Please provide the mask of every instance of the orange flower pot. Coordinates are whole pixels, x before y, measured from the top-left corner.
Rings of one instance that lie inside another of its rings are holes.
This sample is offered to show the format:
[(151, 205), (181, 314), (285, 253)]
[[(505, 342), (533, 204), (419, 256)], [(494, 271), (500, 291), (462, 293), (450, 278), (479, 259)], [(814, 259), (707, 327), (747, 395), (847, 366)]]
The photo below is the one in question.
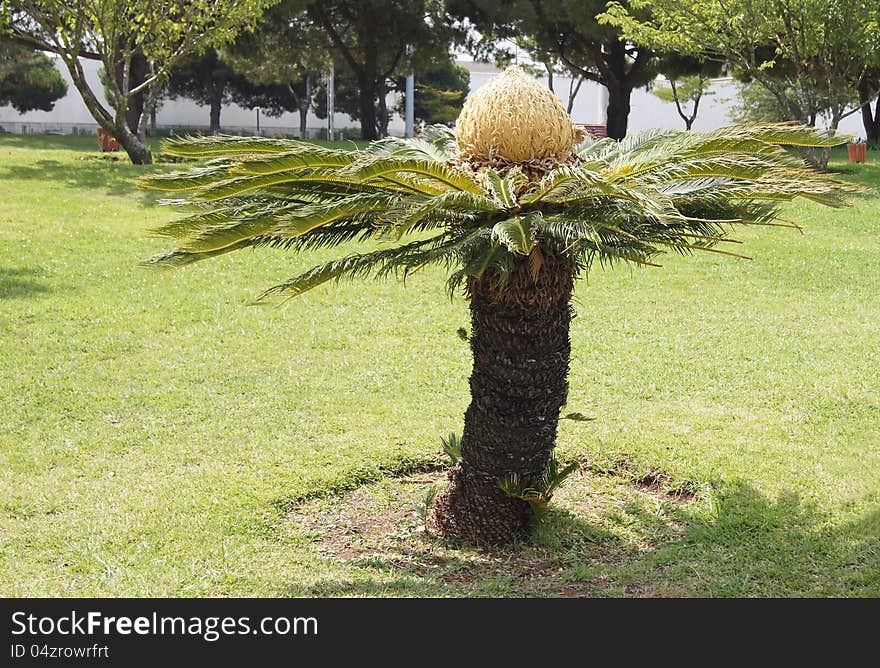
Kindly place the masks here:
[(120, 150), (120, 146), (117, 140), (109, 133), (102, 128), (97, 128), (97, 134), (101, 151), (103, 152), (116, 151)]
[(867, 144), (863, 143), (850, 143), (847, 145), (849, 160), (850, 162), (861, 163), (865, 163), (866, 159), (866, 152)]

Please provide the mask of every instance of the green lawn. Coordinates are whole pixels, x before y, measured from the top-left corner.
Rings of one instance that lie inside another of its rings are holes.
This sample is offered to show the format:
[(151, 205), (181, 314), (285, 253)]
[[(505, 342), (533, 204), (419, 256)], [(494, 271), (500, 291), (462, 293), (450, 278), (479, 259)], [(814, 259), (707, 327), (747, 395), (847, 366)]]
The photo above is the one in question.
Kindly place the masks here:
[[(666, 258), (664, 269), (596, 271), (577, 288), (569, 410), (595, 416), (595, 422), (561, 424), (560, 457), (584, 463), (531, 545), (492, 554), (442, 544), (419, 533), (408, 504), (438, 478), (439, 436), (459, 429), (468, 398), (469, 351), (455, 331), (468, 323), (466, 302), (445, 298), (442, 274), (425, 269), (407, 282), (329, 285), (278, 309), (246, 305), (258, 292), (320, 259), (267, 251), (239, 253), (170, 274), (141, 269), (136, 262), (168, 247), (145, 231), (175, 215), (132, 184), (146, 169), (100, 158), (87, 138), (6, 136), (0, 147), (0, 596), (541, 595), (880, 596), (880, 195), (864, 200), (855, 208), (835, 212), (806, 202), (788, 207), (786, 217), (804, 224), (806, 233), (756, 227), (742, 233), (751, 262), (710, 255)], [(847, 176), (880, 190), (878, 155), (867, 166), (834, 162)]]

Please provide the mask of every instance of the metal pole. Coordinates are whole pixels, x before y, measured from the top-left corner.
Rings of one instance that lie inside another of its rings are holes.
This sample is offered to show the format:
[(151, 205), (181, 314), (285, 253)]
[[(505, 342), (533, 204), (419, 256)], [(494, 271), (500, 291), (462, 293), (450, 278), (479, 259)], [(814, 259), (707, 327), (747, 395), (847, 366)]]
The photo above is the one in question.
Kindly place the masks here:
[(412, 61), (413, 47), (411, 44), (406, 46), (406, 52), (410, 59), (410, 65), (411, 71), (406, 77), (405, 100), (405, 137), (409, 138), (414, 136), (414, 73), (412, 70)]
[(335, 66), (331, 59), (329, 66), (327, 81), (327, 117), (328, 139), (332, 141), (334, 138), (334, 119), (335, 97)]
[(414, 74), (410, 73), (406, 78), (405, 109), (405, 137), (414, 137)]

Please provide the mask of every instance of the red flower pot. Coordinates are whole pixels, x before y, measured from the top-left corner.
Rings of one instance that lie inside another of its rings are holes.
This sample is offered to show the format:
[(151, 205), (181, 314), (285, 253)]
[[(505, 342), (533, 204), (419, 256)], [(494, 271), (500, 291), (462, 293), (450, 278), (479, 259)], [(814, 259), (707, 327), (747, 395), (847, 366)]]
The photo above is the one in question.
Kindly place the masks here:
[(117, 151), (121, 148), (118, 142), (112, 135), (102, 128), (97, 128), (97, 134), (101, 151), (104, 152)]
[(850, 143), (847, 145), (849, 160), (850, 162), (863, 163), (866, 161), (866, 152), (867, 144), (863, 143)]

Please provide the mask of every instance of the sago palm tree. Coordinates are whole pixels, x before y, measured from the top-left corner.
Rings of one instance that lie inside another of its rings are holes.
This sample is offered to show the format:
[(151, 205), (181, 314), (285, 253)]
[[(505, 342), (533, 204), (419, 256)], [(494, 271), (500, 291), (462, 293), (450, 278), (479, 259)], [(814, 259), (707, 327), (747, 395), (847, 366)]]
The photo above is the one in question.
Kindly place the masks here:
[[(513, 67), (469, 98), (454, 132), (433, 126), (415, 140), (385, 139), (364, 150), (344, 150), (285, 140), (227, 137), (177, 139), (165, 142), (165, 153), (208, 161), (185, 172), (147, 178), (141, 185), (178, 194), (168, 202), (188, 208), (191, 214), (156, 231), (175, 240), (176, 249), (148, 261), (158, 267), (177, 267), (244, 248), (274, 246), (294, 252), (321, 247), (343, 247), (346, 252), (264, 292), (292, 298), (331, 280), (408, 274), (428, 265), (440, 265), (449, 271), (448, 290), (462, 289), (470, 304), (473, 365), (459, 459), (449, 474), (449, 483), (433, 502), (433, 524), (443, 535), (500, 544), (524, 533), (534, 510), (523, 498), (541, 498), (540, 479), (547, 480), (561, 408), (566, 403), (570, 350), (569, 331), (573, 283), (596, 262), (609, 266), (619, 262), (655, 266), (658, 253), (706, 251), (729, 254), (730, 230), (738, 225), (798, 226), (777, 220), (778, 205), (799, 196), (837, 207), (856, 189), (805, 169), (782, 146), (831, 146), (846, 139), (824, 137), (807, 127), (773, 124), (732, 126), (703, 134), (658, 129), (621, 141), (584, 139), (553, 95)], [(364, 252), (349, 254), (353, 242), (379, 242)]]

